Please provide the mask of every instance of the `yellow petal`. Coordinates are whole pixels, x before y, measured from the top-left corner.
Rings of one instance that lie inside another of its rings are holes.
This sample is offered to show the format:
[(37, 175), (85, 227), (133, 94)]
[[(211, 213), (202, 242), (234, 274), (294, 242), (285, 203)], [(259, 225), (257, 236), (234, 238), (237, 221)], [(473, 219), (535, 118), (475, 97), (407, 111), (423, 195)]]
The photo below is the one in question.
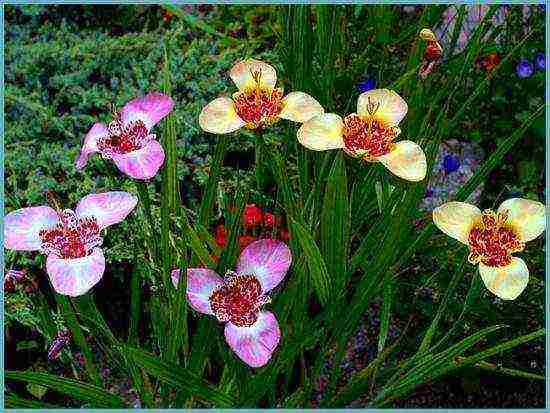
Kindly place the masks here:
[(429, 29), (424, 28), (426, 29), (422, 29), (419, 34), (420, 38), (424, 40), (433, 42), (437, 42), (437, 39), (434, 33)]
[(343, 148), (344, 144), (342, 136), (343, 122), (341, 117), (335, 114), (327, 113), (313, 117), (308, 121), (302, 124), (297, 133), (297, 140), (308, 149), (319, 151), (334, 149)]
[(386, 89), (375, 89), (363, 93), (358, 97), (357, 110), (358, 114), (362, 117), (367, 117), (372, 115), (372, 110), (376, 109), (373, 116), (380, 119), (389, 126), (397, 126), (405, 116), (407, 113), (408, 107), (406, 102), (394, 91)]
[(229, 98), (225, 97), (221, 97), (214, 100), (204, 107), (199, 116), (199, 124), (204, 131), (217, 134), (226, 134), (237, 130), (244, 126), (245, 122), (237, 115), (233, 101)]
[(283, 108), (279, 116), (281, 118), (290, 120), (296, 122), (303, 123), (309, 120), (315, 116), (320, 115), (324, 113), (324, 109), (314, 98), (307, 94), (302, 92), (291, 92), (282, 100)]
[(539, 202), (531, 200), (519, 198), (512, 198), (503, 202), (498, 209), (498, 213), (507, 210), (510, 223), (521, 238), (523, 242), (531, 241), (543, 233), (545, 229), (546, 219), (546, 215), (545, 206)]
[(263, 88), (274, 89), (275, 87), (277, 78), (275, 69), (270, 65), (255, 59), (246, 59), (235, 64), (230, 71), (230, 76), (233, 81), (239, 90), (251, 88), (257, 85), (256, 80), (253, 78), (258, 74), (257, 80), (259, 81), (259, 86)]
[(481, 215), (481, 211), (477, 207), (467, 203), (452, 201), (444, 204), (434, 209), (432, 213), (434, 224), (443, 232), (451, 237), (456, 239), (464, 244), (468, 244), (468, 236), (473, 224)]
[(506, 300), (513, 300), (518, 297), (527, 286), (529, 278), (529, 272), (525, 262), (521, 259), (516, 257), (512, 257), (512, 261), (509, 265), (502, 267), (490, 267), (480, 263), (479, 270), (481, 277), (487, 289), (500, 298)]
[(423, 180), (425, 178), (427, 169), (427, 164), (425, 155), (421, 147), (414, 142), (405, 140), (395, 144), (391, 152), (386, 155), (381, 156), (376, 159), (386, 166), (392, 173), (401, 178), (409, 181), (416, 182)]

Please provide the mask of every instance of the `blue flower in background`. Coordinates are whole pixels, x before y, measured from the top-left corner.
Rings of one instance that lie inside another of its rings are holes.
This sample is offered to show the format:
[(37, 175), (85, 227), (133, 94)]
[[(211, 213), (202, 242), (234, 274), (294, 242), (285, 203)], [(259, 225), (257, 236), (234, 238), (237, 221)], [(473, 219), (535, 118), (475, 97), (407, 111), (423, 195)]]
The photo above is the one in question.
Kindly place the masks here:
[(522, 59), (518, 64), (516, 67), (516, 72), (519, 78), (528, 78), (532, 76), (534, 72), (534, 67), (532, 63), (528, 60), (526, 59)]
[(460, 161), (458, 157), (454, 155), (446, 155), (443, 160), (443, 166), (447, 174), (451, 173), (459, 169), (460, 165)]
[(358, 90), (362, 93), (366, 92), (375, 88), (376, 86), (376, 81), (374, 77), (368, 77), (368, 78), (360, 82), (357, 86)]
[(543, 53), (538, 53), (535, 57), (535, 65), (538, 70), (545, 70), (545, 54)]

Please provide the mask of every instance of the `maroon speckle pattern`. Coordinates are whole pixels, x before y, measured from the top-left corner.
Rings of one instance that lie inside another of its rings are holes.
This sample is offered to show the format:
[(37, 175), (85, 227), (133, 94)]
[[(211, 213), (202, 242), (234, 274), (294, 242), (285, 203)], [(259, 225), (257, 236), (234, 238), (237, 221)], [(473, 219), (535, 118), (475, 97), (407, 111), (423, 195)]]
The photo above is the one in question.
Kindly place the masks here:
[(258, 128), (263, 128), (272, 124), (278, 121), (278, 117), (282, 109), (282, 91), (278, 89), (269, 90), (256, 87), (256, 88), (242, 91), (237, 93), (234, 99), (236, 111), (240, 118), (246, 122), (246, 126), (253, 129)]
[(476, 264), (480, 262), (488, 266), (495, 267), (507, 266), (512, 260), (511, 254), (520, 251), (524, 250), (524, 245), (514, 231), (507, 223), (507, 213), (496, 213), (490, 210), (484, 210), (480, 219), (472, 228), (469, 234), (468, 241), (470, 252), (468, 259), (471, 263)]
[(251, 326), (258, 319), (258, 309), (264, 302), (262, 298), (261, 284), (256, 277), (247, 275), (239, 275), (231, 279), (229, 283), (215, 290), (210, 297), (210, 303), (212, 311), (220, 321), (229, 321), (239, 327)]
[(52, 228), (41, 230), (39, 234), (42, 242), (42, 250), (47, 254), (54, 254), (62, 258), (79, 258), (89, 255), (93, 247), (101, 244), (100, 229), (95, 218), (89, 217), (79, 218), (72, 212), (61, 212), (62, 219), (60, 223)]
[(142, 148), (147, 142), (148, 130), (144, 123), (140, 120), (133, 121), (125, 125), (118, 114), (113, 121), (109, 123), (108, 127), (109, 135), (98, 140), (97, 144), (98, 148), (104, 155), (125, 154)]
[(353, 156), (360, 156), (368, 158), (372, 158), (388, 154), (391, 150), (393, 145), (393, 141), (397, 134), (396, 128), (385, 126), (381, 121), (374, 118), (364, 119), (356, 114), (350, 114), (344, 118), (343, 138), (345, 146), (345, 151), (349, 153)]

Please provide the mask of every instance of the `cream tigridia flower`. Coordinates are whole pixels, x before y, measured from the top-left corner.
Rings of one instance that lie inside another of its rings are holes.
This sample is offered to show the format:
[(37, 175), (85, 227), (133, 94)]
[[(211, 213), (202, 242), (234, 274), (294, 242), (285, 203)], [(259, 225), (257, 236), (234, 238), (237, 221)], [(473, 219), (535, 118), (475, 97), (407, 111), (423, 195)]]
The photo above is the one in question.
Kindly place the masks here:
[(504, 300), (512, 300), (518, 297), (528, 284), (529, 271), (523, 259), (511, 255), (523, 250), (526, 242), (533, 240), (544, 232), (546, 219), (545, 206), (540, 202), (519, 198), (513, 198), (505, 201), (500, 205), (496, 212), (491, 210), (480, 211), (477, 207), (463, 202), (449, 202), (433, 210), (433, 220), (436, 226), (446, 234), (467, 245), (469, 249), (468, 259), (470, 263), (479, 265), (479, 271), (484, 284), (493, 293)]
[(255, 59), (247, 59), (237, 63), (230, 69), (230, 76), (238, 89), (231, 98), (227, 97), (219, 97), (205, 106), (199, 116), (199, 124), (204, 131), (216, 134), (225, 134), (233, 132), (243, 127), (251, 129), (262, 129), (275, 123), (280, 119), (285, 119), (300, 123), (304, 122), (315, 116), (324, 112), (322, 106), (311, 96), (303, 92), (292, 92), (285, 96), (282, 88), (276, 88), (277, 75), (275, 70), (271, 65)]
[(358, 99), (357, 106), (357, 113), (348, 114), (343, 120), (338, 114), (327, 113), (316, 116), (303, 124), (298, 131), (297, 136), (298, 141), (308, 149), (319, 151), (335, 149), (342, 149), (351, 156), (358, 157), (370, 162), (380, 162), (394, 174), (399, 177), (414, 182), (423, 180), (426, 174), (427, 165), (425, 155), (421, 147), (412, 141), (406, 140), (396, 142), (396, 138), (402, 132), (398, 126), (407, 113), (408, 108), (406, 103), (396, 92), (386, 89), (374, 89), (361, 94)]

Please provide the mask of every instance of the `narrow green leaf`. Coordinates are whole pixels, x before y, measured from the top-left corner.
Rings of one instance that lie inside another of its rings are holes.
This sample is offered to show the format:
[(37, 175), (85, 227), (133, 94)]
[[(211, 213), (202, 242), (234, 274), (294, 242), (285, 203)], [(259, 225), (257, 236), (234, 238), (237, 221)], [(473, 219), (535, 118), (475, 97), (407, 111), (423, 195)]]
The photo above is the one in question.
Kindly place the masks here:
[(228, 235), (227, 244), (223, 251), (218, 263), (217, 269), (222, 274), (228, 270), (232, 270), (237, 258), (238, 252), (238, 237), (242, 224), (242, 217), (248, 198), (249, 192), (241, 188), (236, 194), (234, 202), (235, 208), (235, 212), (230, 214), (230, 218), (228, 224)]
[(91, 384), (46, 373), (39, 372), (19, 371), (5, 371), (5, 379), (10, 380), (21, 381), (43, 386), (76, 399), (89, 403), (92, 407), (101, 408), (120, 408), (125, 407), (123, 400), (118, 396)]
[[(184, 208), (180, 208), (180, 215), (182, 226), (182, 233), (180, 236), (181, 239), (186, 241), (186, 243), (196, 256), (202, 265), (206, 266), (209, 268), (215, 268), (216, 263), (211, 256), (204, 244), (191, 225)], [(192, 266), (196, 265), (196, 261), (191, 259), (190, 265)]]
[[(517, 377), (525, 378), (531, 380), (546, 380), (546, 376), (528, 372), (515, 369), (511, 369), (503, 367), (499, 364), (497, 365), (483, 361), (480, 361), (472, 365), (475, 366), (474, 367), (491, 372), (510, 376)], [(457, 362), (461, 363), (466, 359), (463, 357), (457, 357)]]
[(214, 152), (210, 166), (210, 174), (199, 209), (198, 217), (198, 223), (206, 227), (209, 227), (209, 218), (213, 208), (216, 193), (223, 163), (227, 147), (228, 138), (224, 136), (220, 136), (214, 149)]
[(61, 409), (62, 407), (39, 401), (22, 398), (13, 393), (8, 393), (4, 395), (4, 407), (8, 409)]
[[(137, 345), (138, 341), (139, 327), (141, 315), (141, 286), (142, 282), (141, 263), (138, 259), (137, 254), (134, 254), (135, 264), (134, 268), (132, 272), (130, 290), (130, 315), (128, 339), (128, 343), (132, 345)], [(137, 250), (137, 246), (134, 246), (135, 250)]]
[(442, 352), (434, 355), (429, 354), (419, 359), (415, 366), (403, 375), (397, 372), (377, 396), (373, 403), (376, 406), (384, 405), (393, 400), (409, 392), (419, 385), (444, 373), (441, 367), (450, 363), (454, 363), (455, 358), (463, 353), (490, 334), (504, 327), (503, 325), (496, 325), (484, 329), (466, 338)]
[(85, 363), (86, 369), (91, 380), (98, 386), (102, 386), (102, 381), (98, 371), (93, 360), (93, 355), (78, 321), (71, 303), (68, 297), (59, 294), (55, 294), (56, 300), (61, 309), (61, 311), (76, 343), (79, 346), (83, 353), (85, 358)]
[(543, 328), (533, 332), (516, 338), (505, 342), (495, 346), (471, 356), (463, 358), (458, 364), (458, 366), (465, 366), (474, 364), (482, 360), (492, 356), (496, 355), (513, 348), (519, 345), (532, 340), (544, 337), (545, 333), (545, 329)]
[(310, 233), (297, 221), (290, 216), (289, 217), (289, 225), (291, 232), (293, 238), (298, 240), (306, 260), (315, 291), (321, 303), (324, 305), (329, 301), (332, 291), (332, 281), (329, 276), (325, 262), (319, 249)]
[(378, 353), (382, 352), (384, 348), (388, 333), (390, 321), (391, 313), (392, 297), (392, 290), (393, 286), (390, 279), (386, 279), (384, 283), (383, 292), (383, 300), (380, 317), (380, 329), (378, 339)]
[(324, 202), (321, 217), (320, 236), (321, 246), (326, 262), (328, 272), (333, 275), (336, 290), (341, 290), (345, 284), (347, 271), (348, 246), (350, 221), (350, 215), (345, 164), (342, 151), (335, 158), (326, 186)]
[(424, 337), (418, 350), (418, 354), (424, 352), (430, 345), (433, 337), (439, 326), (439, 322), (447, 308), (450, 299), (455, 289), (462, 278), (464, 274), (463, 271), (466, 261), (467, 260), (463, 259), (460, 264), (452, 278), (447, 289), (444, 297), (440, 304), (439, 308), (428, 329)]
[(159, 358), (135, 348), (125, 347), (121, 350), (140, 367), (144, 369), (150, 374), (156, 377), (162, 382), (174, 387), (181, 391), (187, 392), (189, 397), (195, 397), (204, 401), (211, 403), (216, 407), (229, 407), (234, 406), (236, 402), (231, 396), (216, 390), (216, 388), (193, 373), (190, 370), (171, 363), (164, 362)]

